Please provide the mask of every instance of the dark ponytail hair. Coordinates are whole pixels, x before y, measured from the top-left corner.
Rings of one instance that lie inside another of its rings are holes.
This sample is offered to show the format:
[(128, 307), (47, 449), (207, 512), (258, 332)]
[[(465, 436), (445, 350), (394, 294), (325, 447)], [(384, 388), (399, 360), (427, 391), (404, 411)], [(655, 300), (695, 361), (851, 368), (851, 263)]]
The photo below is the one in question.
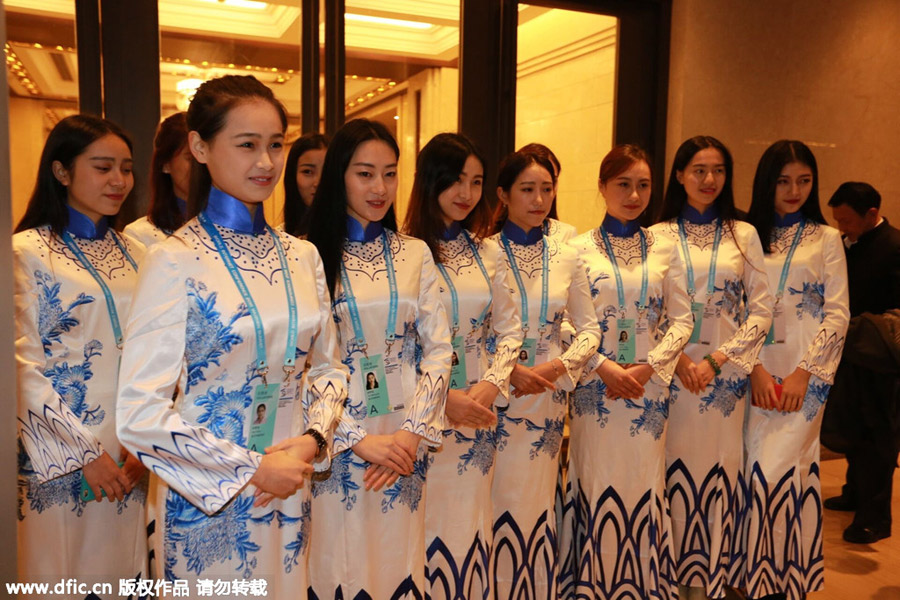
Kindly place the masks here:
[(166, 232), (172, 232), (184, 225), (185, 217), (177, 202), (173, 180), (170, 174), (163, 172), (164, 167), (184, 149), (187, 144), (188, 130), (185, 112), (178, 112), (165, 119), (159, 126), (154, 142), (154, 151), (151, 163), (150, 196), (148, 219), (153, 225)]
[[(552, 162), (547, 157), (520, 150), (507, 155), (501, 162), (498, 170), (497, 187), (508, 193), (521, 173), (531, 165), (536, 165), (546, 170), (555, 186), (556, 177)], [(494, 216), (493, 233), (499, 232), (508, 217), (508, 207), (502, 202), (498, 202)]]
[(294, 142), (286, 160), (283, 182), (285, 195), (284, 208), (284, 228), (287, 233), (298, 237), (304, 235), (308, 232), (308, 223), (305, 218), (309, 214), (309, 209), (302, 199), (297, 183), (296, 173), (301, 156), (309, 150), (328, 149), (328, 139), (323, 135), (317, 132), (303, 135)]
[(757, 230), (764, 252), (771, 253), (771, 236), (775, 223), (775, 197), (777, 182), (784, 167), (792, 162), (800, 162), (811, 169), (813, 177), (812, 188), (806, 201), (799, 210), (808, 220), (823, 224), (826, 223), (819, 203), (817, 162), (811, 150), (803, 142), (795, 140), (779, 140), (766, 149), (759, 161), (754, 178), (752, 193), (752, 200), (747, 219)]
[[(383, 141), (399, 159), (399, 148), (394, 138), (383, 124), (365, 119), (354, 119), (342, 126), (334, 135), (326, 153), (320, 182), (309, 212), (309, 222), (316, 225), (308, 230), (308, 240), (316, 246), (321, 257), (329, 291), (334, 295), (347, 234), (347, 197), (345, 183), (345, 175), (355, 151), (362, 143), (372, 140)], [(396, 231), (396, 215), (392, 203), (381, 223), (385, 227)]]
[[(481, 164), (484, 170), (484, 159), (472, 142), (463, 135), (454, 133), (440, 133), (432, 138), (422, 149), (417, 158), (415, 178), (403, 230), (408, 234), (424, 240), (431, 250), (436, 262), (442, 262), (439, 250), (439, 239), (445, 227), (438, 199), (442, 193), (456, 183), (469, 157), (474, 156)], [(489, 233), (491, 210), (487, 203), (482, 185), (482, 197), (460, 225), (479, 237), (483, 237)]]
[[(187, 111), (187, 123), (189, 131), (196, 131), (202, 140), (209, 142), (218, 134), (225, 125), (228, 114), (232, 109), (240, 104), (256, 100), (263, 100), (270, 103), (279, 114), (283, 131), (287, 130), (287, 113), (280, 101), (276, 99), (272, 91), (253, 76), (227, 75), (204, 82), (198, 89)], [(194, 160), (191, 172), (191, 180), (188, 204), (188, 218), (195, 216), (205, 209), (212, 183), (209, 171), (206, 165)]]
[[(24, 214), (14, 232), (19, 232), (48, 224), (54, 234), (61, 235), (68, 224), (67, 189), (54, 175), (52, 164), (58, 160), (68, 172), (72, 169), (75, 159), (84, 152), (88, 146), (106, 135), (115, 135), (125, 142), (130, 152), (133, 152), (132, 142), (126, 133), (115, 123), (95, 116), (78, 114), (67, 117), (58, 122), (51, 131), (44, 146), (39, 163), (36, 184)], [(107, 218), (110, 227), (116, 227), (116, 214)]]

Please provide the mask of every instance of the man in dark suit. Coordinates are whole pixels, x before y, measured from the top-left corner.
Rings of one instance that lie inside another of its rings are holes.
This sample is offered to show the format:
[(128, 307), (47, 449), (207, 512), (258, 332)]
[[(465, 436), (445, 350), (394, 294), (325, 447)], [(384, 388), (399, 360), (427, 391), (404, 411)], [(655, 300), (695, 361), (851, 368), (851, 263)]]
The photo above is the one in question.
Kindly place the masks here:
[[(835, 405), (823, 429), (823, 438), (828, 444), (828, 421), (834, 424), (833, 431), (837, 431), (848, 460), (847, 481), (840, 496), (824, 500), (825, 509), (856, 511), (854, 519), (843, 535), (846, 541), (854, 543), (871, 543), (891, 535), (891, 499), (893, 474), (897, 464), (898, 448), (896, 415), (900, 380), (889, 350), (879, 351), (875, 356), (880, 360), (859, 364), (859, 352), (848, 353), (847, 349), (884, 339), (888, 349), (894, 336), (890, 332), (877, 330), (880, 335), (872, 335), (871, 322), (884, 324), (897, 314), (887, 312), (900, 307), (900, 232), (879, 214), (881, 195), (867, 183), (846, 182), (838, 188), (828, 203), (844, 239), (847, 257), (851, 324), (844, 355), (836, 377), (831, 399)], [(872, 315), (884, 315), (873, 320)]]

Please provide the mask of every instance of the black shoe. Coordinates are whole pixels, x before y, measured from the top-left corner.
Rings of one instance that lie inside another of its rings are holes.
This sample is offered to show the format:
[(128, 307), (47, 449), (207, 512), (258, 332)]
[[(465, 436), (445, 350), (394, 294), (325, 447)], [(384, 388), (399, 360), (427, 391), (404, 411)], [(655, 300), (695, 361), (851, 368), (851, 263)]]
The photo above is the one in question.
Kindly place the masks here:
[(822, 505), (827, 509), (837, 511), (844, 511), (851, 512), (856, 510), (856, 503), (851, 499), (843, 495), (827, 498)]
[(883, 539), (891, 536), (890, 529), (876, 529), (860, 526), (852, 523), (843, 531), (843, 539), (849, 543), (864, 544), (871, 544)]

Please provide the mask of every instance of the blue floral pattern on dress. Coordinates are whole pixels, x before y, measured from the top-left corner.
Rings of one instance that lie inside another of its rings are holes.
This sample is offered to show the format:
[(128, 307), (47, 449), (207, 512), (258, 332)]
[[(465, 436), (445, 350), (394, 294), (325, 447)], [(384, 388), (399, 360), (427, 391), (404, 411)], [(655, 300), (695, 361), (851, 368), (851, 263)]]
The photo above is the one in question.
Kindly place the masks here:
[(101, 424), (105, 417), (105, 412), (99, 404), (90, 409), (86, 402), (87, 387), (86, 382), (92, 378), (91, 359), (101, 355), (102, 343), (95, 339), (86, 344), (83, 351), (84, 361), (80, 364), (70, 366), (66, 361), (57, 363), (44, 371), (44, 375), (50, 380), (54, 389), (68, 408), (79, 418), (84, 425), (92, 426)]
[(740, 323), (742, 315), (741, 306), (744, 294), (743, 282), (739, 279), (726, 279), (722, 288), (716, 287), (716, 291), (721, 291), (722, 295), (721, 299), (715, 303), (725, 314), (731, 315), (735, 323)]
[(196, 397), (194, 401), (195, 405), (202, 408), (204, 412), (196, 419), (198, 423), (207, 427), (216, 437), (227, 440), (242, 446), (246, 446), (246, 440), (244, 426), (247, 419), (247, 410), (253, 402), (253, 389), (252, 382), (260, 376), (256, 374), (256, 369), (252, 366), (248, 369), (247, 380), (240, 389), (225, 391), (223, 386), (209, 388), (205, 394)]
[(562, 418), (554, 419), (546, 418), (543, 426), (536, 424), (529, 419), (525, 419), (526, 425), (528, 431), (542, 431), (541, 435), (539, 439), (531, 444), (532, 448), (529, 453), (531, 460), (536, 459), (542, 452), (553, 458), (557, 457), (562, 441), (564, 422)]
[(824, 305), (825, 301), (824, 296), (825, 287), (823, 282), (804, 282), (802, 290), (798, 290), (792, 287), (788, 289), (791, 295), (801, 295), (800, 301), (795, 306), (797, 310), (797, 317), (802, 319), (804, 312), (821, 323), (824, 319)]
[[(300, 527), (294, 540), (284, 547), (288, 553), (284, 558), (285, 572), (290, 573), (293, 568), (299, 566), (299, 559), (308, 545), (309, 541), (311, 522), (310, 518), (311, 512), (311, 500), (304, 500), (301, 507)], [(283, 522), (279, 522), (280, 528)]]
[(346, 510), (351, 510), (358, 499), (355, 492), (359, 491), (359, 485), (353, 481), (351, 468), (366, 469), (367, 463), (363, 460), (354, 460), (356, 455), (349, 450), (341, 453), (334, 457), (331, 463), (331, 472), (327, 479), (320, 481), (314, 480), (312, 486), (312, 497), (318, 497), (323, 494), (339, 494)]
[(81, 292), (64, 310), (59, 296), (61, 284), (55, 281), (50, 274), (37, 270), (33, 273), (39, 290), (38, 301), (38, 328), (45, 356), (50, 358), (51, 354), (50, 347), (55, 342), (59, 342), (62, 334), (67, 332), (79, 325), (79, 321), (71, 313), (76, 307), (93, 302), (94, 298)]
[(597, 417), (597, 421), (602, 429), (607, 424), (610, 412), (610, 409), (605, 406), (605, 395), (607, 387), (605, 383), (600, 379), (595, 379), (583, 385), (580, 385), (575, 388), (572, 398), (572, 410), (574, 415), (581, 417), (592, 415)]
[(507, 446), (509, 440), (507, 439), (511, 435), (507, 428), (506, 424), (507, 420), (515, 425), (521, 424), (524, 420), (524, 418), (509, 417), (505, 409), (497, 412), (497, 425), (494, 432), (494, 439), (496, 450), (501, 453)]
[(808, 387), (801, 410), (807, 422), (813, 421), (827, 400), (831, 387), (832, 386), (815, 378), (811, 378)]
[(185, 393), (189, 392), (192, 386), (205, 380), (204, 370), (213, 365), (220, 366), (220, 358), (244, 340), (240, 335), (232, 331), (232, 327), (238, 319), (250, 315), (245, 305), (241, 303), (226, 323), (221, 322), (221, 314), (216, 308), (217, 292), (211, 292), (204, 296), (208, 286), (189, 277), (186, 281), (189, 302), (186, 323), (185, 358), (187, 365), (187, 380)]
[(630, 429), (631, 436), (635, 436), (643, 432), (648, 433), (653, 436), (654, 440), (659, 440), (665, 429), (665, 426), (668, 415), (668, 402), (664, 400), (655, 401), (644, 397), (642, 406), (629, 399), (625, 399), (625, 404), (627, 408), (643, 410), (641, 414), (638, 418), (632, 420), (632, 425)]
[[(648, 296), (647, 303), (647, 311), (646, 316), (648, 320), (649, 331), (651, 336), (658, 329), (663, 307), (663, 298), (660, 294), (655, 296)], [(635, 307), (639, 309), (639, 301), (635, 300)]]
[(404, 331), (402, 335), (396, 337), (401, 340), (401, 347), (398, 359), (410, 366), (415, 366), (417, 374), (422, 375), (420, 367), (424, 351), (419, 341), (417, 320), (412, 320), (404, 322)]
[(739, 399), (744, 397), (746, 393), (749, 380), (745, 377), (724, 379), (725, 378), (714, 377), (713, 388), (708, 395), (700, 398), (700, 406), (699, 411), (701, 414), (713, 409), (719, 410), (727, 418), (733, 411)]
[(420, 502), (428, 468), (433, 459), (427, 455), (415, 460), (413, 472), (407, 476), (402, 476), (391, 486), (383, 492), (385, 497), (382, 501), (382, 512), (386, 513), (390, 510), (394, 509), (397, 502), (408, 507), (411, 513), (417, 510)]
[(483, 475), (487, 475), (494, 461), (495, 447), (494, 435), (490, 429), (476, 429), (474, 438), (466, 436), (458, 430), (452, 430), (457, 444), (472, 443), (465, 452), (459, 456), (458, 472), (461, 476), (470, 467), (479, 469)]
[[(610, 277), (608, 273), (600, 273), (598, 276), (592, 279), (589, 278), (589, 285), (591, 296), (592, 298), (596, 298), (601, 292), (600, 288), (599, 283), (604, 280), (608, 280)], [(585, 269), (586, 275), (590, 276), (589, 269)]]

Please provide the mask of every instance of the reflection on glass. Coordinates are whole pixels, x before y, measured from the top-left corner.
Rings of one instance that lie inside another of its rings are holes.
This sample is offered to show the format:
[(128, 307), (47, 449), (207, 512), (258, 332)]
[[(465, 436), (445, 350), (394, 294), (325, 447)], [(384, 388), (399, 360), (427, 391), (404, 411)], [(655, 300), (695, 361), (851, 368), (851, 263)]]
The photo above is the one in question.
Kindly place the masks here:
[(557, 209), (560, 220), (573, 224), (581, 233), (599, 224), (603, 205), (597, 189), (599, 161), (612, 146), (613, 132), (617, 21), (614, 17), (557, 9), (523, 6), (519, 12), (517, 63), (516, 128), (515, 148), (534, 142), (548, 146), (560, 160), (562, 170), (558, 186)]
[(73, 0), (48, 3), (14, 0), (4, 2), (8, 43), (4, 47), (9, 95), (9, 123), (10, 147), (11, 197), (13, 224), (17, 223), (23, 214), (34, 185), (41, 151), (49, 132), (58, 121), (78, 111), (78, 85)]
[(398, 0), (346, 0), (345, 20), (346, 75), (345, 80), (345, 120), (362, 117), (376, 120), (386, 125), (397, 139), (401, 152), (399, 167), (399, 186), (397, 200), (398, 219), (402, 221), (414, 178), (416, 156), (420, 148), (435, 134), (445, 131), (456, 131), (458, 127), (458, 73), (460, 0), (443, 0), (439, 2), (406, 2)]

